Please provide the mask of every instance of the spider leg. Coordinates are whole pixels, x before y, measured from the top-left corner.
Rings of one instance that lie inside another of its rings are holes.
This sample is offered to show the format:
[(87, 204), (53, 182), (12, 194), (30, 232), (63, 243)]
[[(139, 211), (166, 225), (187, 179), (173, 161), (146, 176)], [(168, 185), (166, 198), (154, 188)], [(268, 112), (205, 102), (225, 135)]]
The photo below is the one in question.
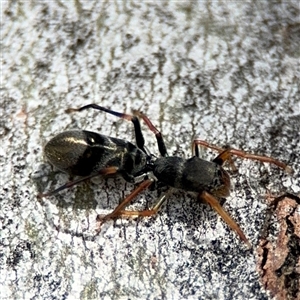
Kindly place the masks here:
[(70, 108), (66, 110), (67, 113), (86, 110), (91, 108), (93, 109), (100, 110), (131, 122), (133, 123), (135, 131), (136, 143), (139, 148), (146, 153), (147, 152), (144, 146), (145, 142), (141, 129), (140, 123), (138, 117), (142, 118), (150, 130), (155, 134), (159, 150), (162, 156), (167, 156), (167, 153), (163, 138), (161, 134), (148, 118), (147, 116), (140, 112), (134, 110), (134, 115), (124, 114), (126, 113), (120, 113), (95, 104), (89, 104), (79, 108)]
[(247, 246), (251, 249), (252, 247), (250, 243), (238, 225), (229, 215), (222, 207), (216, 198), (209, 193), (205, 191), (198, 195), (198, 197), (202, 200), (203, 200), (209, 204), (223, 219), (228, 225), (228, 226), (236, 232), (239, 236), (241, 240), (245, 242)]
[(152, 179), (148, 179), (144, 181), (125, 198), (114, 210), (114, 211), (104, 216), (98, 215), (97, 217), (97, 221), (99, 221), (102, 223), (103, 223), (108, 220), (111, 219), (118, 217), (121, 215), (123, 215), (124, 208), (128, 205), (129, 205), (132, 200), (142, 191), (147, 188), (152, 184), (154, 180)]
[[(230, 164), (233, 171), (236, 172), (237, 170), (236, 166), (235, 166), (230, 153), (230, 149), (226, 149), (218, 148), (223, 151), (212, 161), (214, 162), (221, 166), (228, 160)], [(198, 157), (200, 157), (199, 148), (199, 144), (195, 143), (195, 140), (192, 145), (192, 154)]]
[(229, 161), (231, 167), (234, 172), (237, 172), (237, 169), (232, 159), (232, 155), (231, 154), (230, 149), (227, 149), (222, 152), (215, 158), (212, 161), (221, 166), (227, 161)]
[(103, 176), (108, 175), (112, 175), (117, 173), (118, 169), (117, 167), (108, 167), (90, 175), (71, 181), (70, 181), (56, 189), (48, 192), (46, 193), (40, 193), (36, 196), (39, 198), (41, 198), (53, 195), (63, 190), (71, 187), (85, 181), (94, 177), (102, 175)]
[(224, 149), (208, 143), (208, 142), (201, 140), (197, 140), (197, 139), (193, 141), (193, 150), (196, 154), (199, 153), (197, 149), (197, 145), (201, 145), (201, 146), (215, 150), (222, 154), (222, 152), (226, 153), (226, 150), (229, 152), (220, 157), (222, 158), (223, 157), (227, 159), (226, 156), (231, 155), (237, 156), (246, 159), (256, 160), (262, 162), (270, 163), (275, 165), (284, 170), (288, 173), (292, 173), (293, 172), (292, 168), (283, 162), (280, 161), (272, 157), (265, 156), (253, 154), (246, 152), (242, 150), (232, 148), (226, 149)]
[(79, 108), (70, 108), (66, 109), (67, 113), (83, 111), (83, 110), (92, 109), (100, 110), (118, 117), (132, 122), (134, 126), (136, 141), (136, 143), (139, 148), (146, 153), (147, 153), (144, 147), (145, 141), (142, 133), (140, 124), (139, 119), (135, 116), (129, 115), (124, 113), (120, 113), (95, 104), (89, 104)]
[(162, 194), (164, 195), (160, 196), (155, 205), (151, 208), (146, 210), (140, 211), (133, 211), (121, 210), (118, 212), (118, 216), (121, 217), (148, 217), (156, 214), (159, 210), (167, 198), (166, 194)]
[(160, 154), (164, 157), (168, 156), (166, 148), (161, 132), (155, 127), (147, 116), (141, 112), (137, 111), (134, 111), (134, 114), (143, 119), (146, 124), (150, 130), (154, 133), (156, 138)]

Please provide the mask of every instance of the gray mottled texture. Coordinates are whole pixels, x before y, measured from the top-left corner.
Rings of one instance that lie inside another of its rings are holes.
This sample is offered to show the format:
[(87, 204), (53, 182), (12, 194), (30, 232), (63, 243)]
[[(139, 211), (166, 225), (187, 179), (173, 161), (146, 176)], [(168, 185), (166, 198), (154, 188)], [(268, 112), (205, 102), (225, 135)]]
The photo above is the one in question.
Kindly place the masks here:
[[(246, 247), (211, 208), (182, 192), (175, 192), (157, 216), (148, 219), (111, 221), (104, 224), (99, 235), (95, 235), (96, 215), (110, 212), (134, 187), (121, 179), (95, 180), (39, 202), (36, 197), (38, 192), (59, 186), (69, 179), (66, 175), (52, 170), (43, 159), (42, 149), (47, 140), (61, 131), (80, 128), (134, 141), (132, 124), (97, 111), (66, 114), (63, 110), (93, 102), (122, 112), (140, 108), (163, 133), (170, 154), (190, 156), (191, 141), (195, 135), (220, 146), (229, 145), (256, 153), (270, 155), (288, 163), (296, 170), (291, 177), (277, 167), (246, 160), (237, 160), (239, 174), (233, 175), (232, 184), (233, 189), (224, 206), (237, 221), (253, 245), (257, 244), (265, 217), (265, 194), (300, 193), (299, 168), (300, 163), (299, 44), (299, 1), (284, 1), (278, 4), (260, 0), (255, 3), (219, 1), (162, 1), (158, 3), (134, 1), (80, 1), (1, 1), (1, 39), (3, 44), (1, 82), (0, 122), (0, 225), (0, 299), (268, 299), (267, 294), (261, 286), (255, 269), (256, 253), (247, 251)], [(133, 207), (140, 209), (157, 198), (157, 191), (147, 191), (139, 196)], [(148, 148), (157, 155), (156, 138), (143, 126)], [(216, 154), (205, 150), (203, 156), (211, 160)]]

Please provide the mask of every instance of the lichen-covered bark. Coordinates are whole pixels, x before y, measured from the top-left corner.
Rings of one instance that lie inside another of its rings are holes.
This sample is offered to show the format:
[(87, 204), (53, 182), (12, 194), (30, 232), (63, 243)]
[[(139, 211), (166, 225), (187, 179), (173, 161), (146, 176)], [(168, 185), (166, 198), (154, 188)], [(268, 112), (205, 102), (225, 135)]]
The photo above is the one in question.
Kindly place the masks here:
[[(222, 147), (228, 145), (258, 154), (270, 155), (289, 164), (295, 170), (292, 176), (273, 166), (237, 159), (238, 174), (232, 174), (232, 192), (223, 206), (236, 221), (254, 246), (258, 244), (265, 225), (268, 193), (279, 195), (288, 193), (299, 197), (300, 138), (299, 61), (299, 5), (297, 1), (277, 3), (266, 1), (255, 2), (191, 1), (148, 2), (132, 1), (2, 1), (1, 16), (2, 61), (0, 115), (0, 222), (1, 226), (0, 253), (0, 299), (65, 299), (192, 299), (268, 299), (265, 288), (261, 285), (256, 266), (258, 259), (255, 253), (251, 253), (212, 209), (184, 192), (175, 191), (157, 216), (144, 219), (111, 221), (103, 225), (100, 234), (96, 234), (96, 215), (111, 212), (134, 187), (120, 179), (96, 179), (38, 202), (36, 194), (59, 186), (68, 180), (68, 176), (54, 170), (43, 160), (43, 144), (60, 132), (71, 129), (85, 129), (134, 142), (132, 123), (98, 112), (65, 113), (65, 108), (94, 103), (121, 111), (142, 110), (163, 134), (170, 154), (189, 157), (191, 141), (196, 136)], [(150, 190), (143, 193), (132, 207), (141, 209), (154, 202), (159, 193)], [(158, 155), (155, 136), (143, 125), (147, 146), (153, 154)], [(212, 159), (217, 153), (203, 151), (203, 158)]]

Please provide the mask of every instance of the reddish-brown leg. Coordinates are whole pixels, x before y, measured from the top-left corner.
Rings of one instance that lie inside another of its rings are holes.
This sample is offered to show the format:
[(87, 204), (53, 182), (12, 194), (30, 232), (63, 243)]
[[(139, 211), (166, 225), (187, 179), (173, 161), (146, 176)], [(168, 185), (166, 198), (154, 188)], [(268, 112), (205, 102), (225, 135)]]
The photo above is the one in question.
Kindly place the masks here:
[(109, 167), (104, 169), (103, 169), (94, 174), (89, 175), (84, 177), (82, 177), (76, 180), (68, 182), (65, 184), (54, 190), (50, 191), (46, 193), (40, 193), (36, 196), (39, 198), (41, 198), (53, 195), (63, 190), (71, 187), (85, 181), (94, 177), (102, 175), (102, 176), (116, 174), (118, 170), (118, 168), (116, 167)]
[(155, 127), (147, 116), (141, 112), (136, 110), (133, 111), (134, 115), (135, 115), (141, 118), (145, 122), (148, 127), (155, 135), (157, 142), (160, 154), (163, 156), (168, 156), (166, 148), (161, 132)]
[[(209, 204), (223, 219), (228, 225), (231, 229), (235, 230), (239, 236), (247, 245), (250, 249), (252, 247), (250, 243), (238, 225), (229, 215), (222, 207), (217, 199), (213, 196), (207, 192), (206, 193), (205, 191), (198, 195), (200, 199), (203, 200)], [(235, 167), (231, 159), (231, 149), (227, 149), (225, 150), (221, 148), (218, 148), (223, 151), (213, 160), (216, 163), (221, 166), (223, 165), (225, 161), (229, 160), (229, 161), (234, 169)], [(198, 145), (194, 143), (192, 148), (196, 149)], [(197, 150), (194, 150), (196, 155), (198, 154)]]
[(123, 215), (124, 215), (123, 210), (127, 205), (129, 205), (132, 200), (142, 191), (150, 186), (153, 182), (152, 178), (147, 180), (143, 181), (137, 188), (133, 190), (131, 194), (130, 194), (115, 208), (113, 212), (104, 216), (98, 215), (97, 217), (97, 221), (99, 221), (102, 223), (103, 223), (109, 219), (115, 218), (120, 216)]
[(207, 192), (204, 191), (198, 196), (200, 199), (206, 201), (223, 219), (228, 225), (230, 228), (234, 230), (238, 234), (242, 241), (244, 241), (249, 248), (253, 248), (252, 247), (250, 243), (238, 225), (229, 215), (222, 207), (217, 199), (213, 196)]
[(148, 217), (154, 215), (158, 212), (162, 205), (165, 201), (167, 199), (167, 195), (165, 194), (163, 194), (158, 200), (156, 204), (151, 208), (146, 210), (140, 211), (134, 211), (122, 210), (118, 211), (118, 217)]
[(221, 166), (227, 161), (228, 161), (231, 167), (234, 172), (237, 172), (237, 169), (232, 159), (232, 155), (231, 154), (230, 149), (226, 149), (217, 156), (213, 161), (214, 162), (219, 165)]
[(167, 153), (163, 138), (161, 134), (158, 130), (152, 123), (147, 116), (142, 113), (138, 111), (134, 111), (134, 115), (124, 114), (126, 113), (120, 113), (98, 105), (96, 104), (89, 104), (79, 108), (70, 108), (66, 110), (67, 113), (76, 112), (85, 110), (89, 109), (93, 109), (100, 110), (126, 120), (132, 122), (134, 126), (137, 146), (146, 153), (148, 153), (144, 147), (144, 143), (145, 143), (143, 135), (141, 130), (140, 123), (138, 117), (142, 118), (150, 130), (155, 134), (159, 150), (162, 156), (168, 156)]
[[(228, 148), (229, 154), (241, 157), (241, 158), (255, 160), (269, 163), (274, 164), (280, 168), (284, 169), (287, 173), (292, 173), (292, 168), (286, 164), (274, 158), (266, 156), (257, 155), (246, 152), (242, 150), (230, 148), (229, 150)], [(194, 140), (193, 143), (193, 150), (196, 154), (197, 152), (196, 145), (201, 145), (201, 146), (215, 150), (221, 153), (225, 151), (225, 149), (212, 145), (202, 140)]]

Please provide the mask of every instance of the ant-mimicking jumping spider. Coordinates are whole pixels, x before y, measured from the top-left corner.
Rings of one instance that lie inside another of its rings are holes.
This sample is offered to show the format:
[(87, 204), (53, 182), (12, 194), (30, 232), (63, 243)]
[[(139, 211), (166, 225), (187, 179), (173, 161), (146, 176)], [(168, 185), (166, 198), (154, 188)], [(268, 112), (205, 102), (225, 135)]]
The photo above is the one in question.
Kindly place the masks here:
[[(67, 113), (86, 110), (91, 108), (102, 111), (132, 122), (135, 130), (136, 146), (128, 141), (103, 135), (93, 132), (81, 130), (66, 131), (59, 134), (50, 140), (46, 145), (44, 151), (49, 162), (58, 169), (73, 176), (80, 176), (81, 178), (69, 182), (52, 191), (38, 194), (39, 198), (49, 196), (94, 177), (101, 175), (120, 175), (127, 181), (133, 183), (141, 182), (112, 212), (104, 216), (97, 215), (97, 220), (102, 223), (109, 219), (120, 217), (139, 216), (145, 217), (156, 214), (166, 199), (166, 194), (161, 195), (155, 205), (150, 210), (136, 211), (125, 210), (126, 206), (143, 190), (151, 186), (156, 181), (163, 185), (190, 192), (198, 193), (198, 198), (208, 203), (239, 236), (251, 249), (250, 243), (238, 225), (220, 205), (218, 198), (229, 196), (230, 188), (230, 176), (222, 167), (225, 161), (231, 161), (231, 155), (274, 164), (288, 172), (293, 171), (288, 165), (271, 157), (251, 154), (237, 149), (223, 149), (212, 145), (202, 140), (194, 139), (192, 146), (193, 157), (186, 159), (175, 156), (168, 156), (162, 135), (143, 112), (135, 111), (131, 115), (114, 111), (95, 104), (90, 104), (79, 108), (70, 108), (66, 110)], [(145, 148), (145, 143), (140, 124), (139, 117), (143, 120), (147, 126), (155, 135), (161, 157), (157, 158)], [(199, 145), (218, 151), (219, 155), (212, 161), (203, 160), (199, 156)]]

